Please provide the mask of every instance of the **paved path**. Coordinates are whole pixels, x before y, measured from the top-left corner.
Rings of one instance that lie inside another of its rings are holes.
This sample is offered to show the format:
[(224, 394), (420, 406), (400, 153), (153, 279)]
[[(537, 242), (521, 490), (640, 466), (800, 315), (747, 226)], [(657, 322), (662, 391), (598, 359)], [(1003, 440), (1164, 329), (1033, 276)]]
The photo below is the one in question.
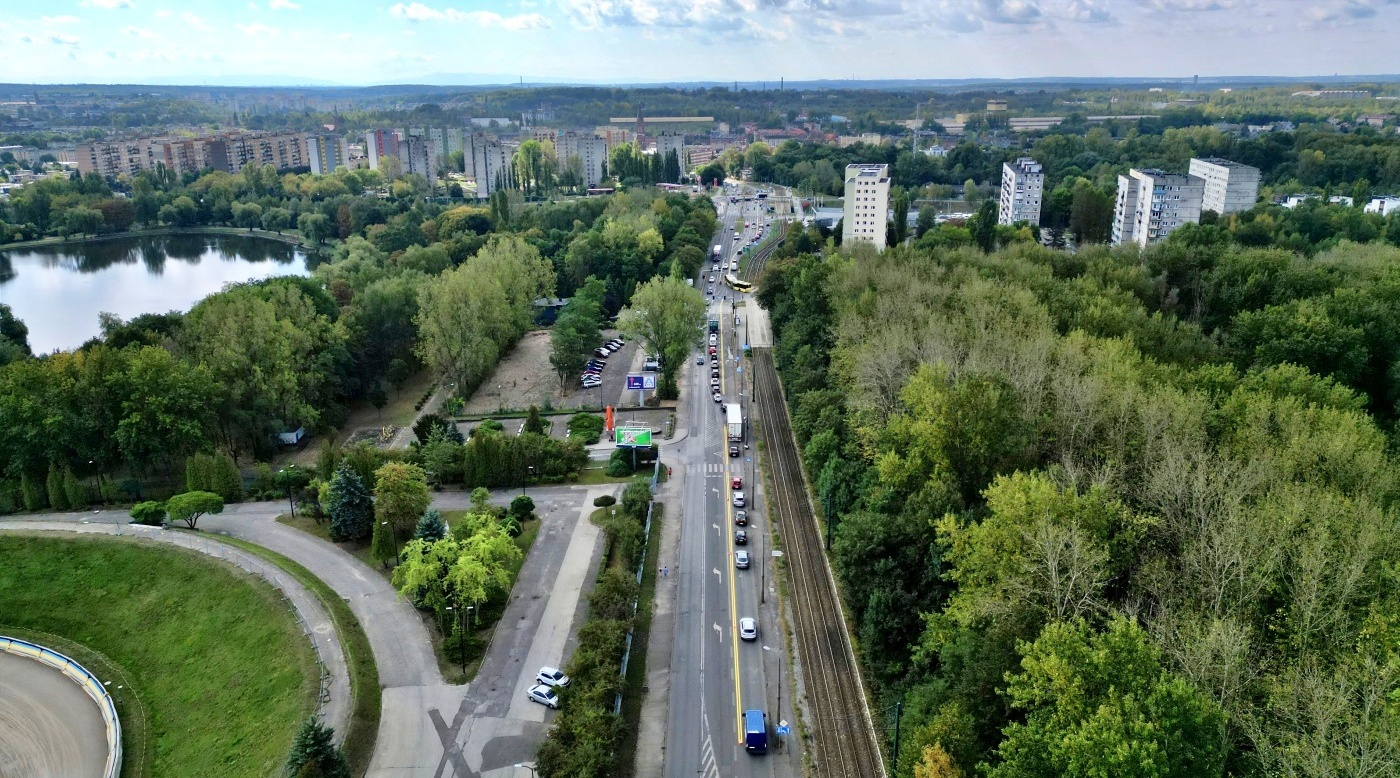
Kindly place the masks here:
[(106, 727), (97, 705), (77, 683), (60, 671), (31, 658), (0, 652), (0, 776), (23, 776), (27, 778), (101, 778), (108, 756)]
[[(586, 596), (596, 575), (602, 534), (587, 519), (594, 496), (619, 493), (620, 485), (545, 487), (528, 488), (542, 520), (541, 531), (525, 561), (505, 613), (475, 681), (469, 686), (444, 683), (423, 619), (383, 577), (340, 547), (275, 521), (285, 506), (280, 502), (231, 504), (223, 514), (200, 519), (200, 534), (149, 530), (153, 536), (191, 537), (217, 545), (220, 533), (242, 539), (285, 555), (307, 568), (346, 601), (368, 637), (383, 689), (380, 725), (368, 774), (371, 778), (394, 777), (470, 778), (480, 775), (516, 775), (513, 764), (532, 760), (552, 716), (538, 705), (512, 712), (517, 689), (539, 669), (530, 663), (565, 665), (586, 608)], [(38, 519), (79, 531), (133, 532), (126, 511), (38, 515), (18, 520), (0, 519), (0, 529)], [(469, 507), (468, 492), (435, 493), (432, 505), (440, 509)], [(492, 492), (492, 504), (506, 505), (520, 493), (513, 489)], [(530, 653), (538, 633), (549, 649)]]
[[(266, 580), (284, 595), (315, 650), (328, 675), (322, 717), (328, 725), (335, 727), (338, 739), (344, 737), (351, 710), (351, 689), (345, 655), (332, 621), (316, 596), (297, 580), (264, 560), (235, 547), (200, 534), (126, 524), (130, 517), (118, 514), (115, 522), (110, 511), (96, 514), (54, 514), (46, 518), (6, 519), (0, 522), (0, 531), (70, 532), (111, 535), (176, 545), (220, 558)], [(10, 774), (0, 770), (0, 776)]]

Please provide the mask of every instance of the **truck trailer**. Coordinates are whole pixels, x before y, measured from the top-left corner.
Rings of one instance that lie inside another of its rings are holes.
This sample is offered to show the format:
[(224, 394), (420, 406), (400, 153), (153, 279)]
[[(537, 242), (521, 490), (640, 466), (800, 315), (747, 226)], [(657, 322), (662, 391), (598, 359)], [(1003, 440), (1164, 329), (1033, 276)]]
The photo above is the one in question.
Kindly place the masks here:
[(726, 416), (728, 435), (729, 442), (738, 442), (743, 440), (743, 421), (740, 406), (734, 403), (726, 405)]
[(713, 247), (712, 252), (712, 258), (717, 261), (721, 257), (722, 253), (722, 246), (717, 244)]

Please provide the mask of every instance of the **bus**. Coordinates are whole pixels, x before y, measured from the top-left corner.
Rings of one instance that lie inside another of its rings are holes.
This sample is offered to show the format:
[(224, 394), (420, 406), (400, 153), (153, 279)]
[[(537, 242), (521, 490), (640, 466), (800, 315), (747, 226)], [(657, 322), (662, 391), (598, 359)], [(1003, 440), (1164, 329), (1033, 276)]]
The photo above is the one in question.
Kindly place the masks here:
[(753, 284), (739, 279), (733, 272), (726, 276), (725, 281), (728, 286), (738, 292), (750, 292), (753, 288)]

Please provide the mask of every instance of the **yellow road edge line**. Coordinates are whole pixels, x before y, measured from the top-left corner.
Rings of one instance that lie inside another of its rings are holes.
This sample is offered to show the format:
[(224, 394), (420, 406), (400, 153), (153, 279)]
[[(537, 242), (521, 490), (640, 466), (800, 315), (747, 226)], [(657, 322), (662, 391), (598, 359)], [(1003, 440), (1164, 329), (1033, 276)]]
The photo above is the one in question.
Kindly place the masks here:
[[(729, 578), (729, 591), (731, 603), (731, 640), (733, 647), (734, 691), (736, 710), (735, 724), (738, 743), (744, 744), (743, 710), (740, 689), (739, 650), (736, 582), (737, 570), (732, 561), (736, 547), (734, 543), (733, 525), (732, 472), (727, 450), (728, 441), (727, 408), (723, 426), (722, 453), (726, 464), (725, 473), (724, 494), (731, 495), (725, 502), (726, 523), (724, 530), (730, 552), (731, 566)], [(724, 339), (724, 328), (725, 313), (721, 301), (720, 307), (717, 352), (719, 356), (721, 387), (725, 387), (728, 378)]]

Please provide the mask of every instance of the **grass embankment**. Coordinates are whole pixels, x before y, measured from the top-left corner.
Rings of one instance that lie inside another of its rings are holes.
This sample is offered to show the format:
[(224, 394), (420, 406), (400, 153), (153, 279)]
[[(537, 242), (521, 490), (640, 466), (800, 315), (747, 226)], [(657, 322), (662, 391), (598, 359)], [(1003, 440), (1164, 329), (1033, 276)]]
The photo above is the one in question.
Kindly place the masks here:
[[(445, 681), (449, 683), (467, 683), (475, 677), (497, 623), (503, 614), (508, 601), (508, 594), (493, 598), (482, 604), (471, 628), (465, 674), (460, 659), (446, 656), (444, 645), (443, 625), (434, 624), (435, 619), (428, 619), (434, 652)], [(358, 559), (387, 580), (392, 580), (392, 570), (371, 559), (369, 541), (355, 541), (335, 544)], [(304, 514), (293, 518), (284, 514), (278, 517), (278, 521), (329, 542), (328, 521), (318, 523)], [(522, 565), (539, 531), (540, 523), (537, 519), (524, 522), (520, 534), (514, 540), (522, 552)], [(450, 528), (466, 514), (466, 510), (441, 510), (442, 519)], [(510, 570), (511, 587), (519, 575), (521, 564)]]
[(622, 710), (624, 738), (618, 751), (614, 775), (624, 778), (634, 775), (640, 718), (645, 696), (647, 654), (658, 570), (657, 564), (663, 520), (664, 506), (661, 502), (653, 502), (653, 514), (638, 602), (631, 653), (626, 674)]
[(298, 727), (313, 710), (320, 680), (313, 650), (278, 591), (260, 580), (190, 550), (113, 539), (40, 537), (7, 535), (0, 537), (0, 625), (53, 634), (82, 645), (117, 667), (121, 679), (103, 675), (102, 663), (88, 668), (121, 689), (120, 713), (126, 730), (134, 718), (144, 717), (145, 742), (124, 742), (124, 776), (265, 776), (279, 774)]
[(345, 653), (350, 677), (352, 700), (351, 716), (344, 739), (344, 749), (353, 775), (362, 775), (367, 771), (377, 736), (382, 704), (380, 684), (371, 646), (363, 629), (346, 602), (308, 569), (285, 556), (247, 541), (221, 536), (220, 540), (260, 556), (294, 577), (314, 594), (330, 615)]

